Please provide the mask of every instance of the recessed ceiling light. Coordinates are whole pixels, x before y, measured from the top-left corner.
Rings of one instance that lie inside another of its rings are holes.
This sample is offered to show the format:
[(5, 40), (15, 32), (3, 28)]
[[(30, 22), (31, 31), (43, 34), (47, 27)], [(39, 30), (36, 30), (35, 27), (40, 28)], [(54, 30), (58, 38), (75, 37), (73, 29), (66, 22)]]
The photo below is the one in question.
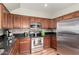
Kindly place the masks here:
[(44, 7), (47, 7), (49, 5), (45, 4), (44, 3)]

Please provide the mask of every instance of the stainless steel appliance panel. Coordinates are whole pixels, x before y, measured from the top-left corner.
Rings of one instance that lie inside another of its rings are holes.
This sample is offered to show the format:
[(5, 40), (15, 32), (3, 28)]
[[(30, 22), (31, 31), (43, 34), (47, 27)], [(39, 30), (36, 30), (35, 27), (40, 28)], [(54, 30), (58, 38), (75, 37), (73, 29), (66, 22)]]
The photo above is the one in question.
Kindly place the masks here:
[(69, 55), (78, 55), (79, 53), (79, 18), (74, 18), (76, 19), (62, 21), (57, 23), (57, 42), (58, 40), (57, 45), (57, 50), (60, 54)]

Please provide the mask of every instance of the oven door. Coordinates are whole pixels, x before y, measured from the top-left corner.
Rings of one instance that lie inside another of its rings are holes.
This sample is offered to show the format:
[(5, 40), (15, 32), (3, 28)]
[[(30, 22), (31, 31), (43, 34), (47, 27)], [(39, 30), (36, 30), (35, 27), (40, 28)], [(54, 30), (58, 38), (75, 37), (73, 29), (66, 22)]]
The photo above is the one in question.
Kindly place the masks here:
[(32, 38), (32, 48), (38, 48), (43, 46), (43, 39), (39, 38)]

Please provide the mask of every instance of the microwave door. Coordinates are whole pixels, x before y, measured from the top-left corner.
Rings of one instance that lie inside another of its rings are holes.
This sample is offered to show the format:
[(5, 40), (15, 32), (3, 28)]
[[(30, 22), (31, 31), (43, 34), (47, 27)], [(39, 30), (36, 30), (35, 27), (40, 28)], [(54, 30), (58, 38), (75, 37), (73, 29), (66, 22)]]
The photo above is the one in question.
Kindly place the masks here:
[(63, 21), (58, 22), (57, 25), (57, 49), (60, 54), (69, 55), (78, 55), (79, 53), (79, 18), (74, 18), (74, 19)]

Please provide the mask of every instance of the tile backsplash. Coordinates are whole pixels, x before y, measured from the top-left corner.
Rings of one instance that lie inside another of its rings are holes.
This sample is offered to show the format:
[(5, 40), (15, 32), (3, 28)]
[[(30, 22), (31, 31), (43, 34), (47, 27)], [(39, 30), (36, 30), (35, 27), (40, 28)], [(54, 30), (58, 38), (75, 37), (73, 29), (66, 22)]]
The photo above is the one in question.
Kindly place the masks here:
[(29, 32), (29, 29), (10, 29), (11, 32), (15, 34), (27, 32)]

